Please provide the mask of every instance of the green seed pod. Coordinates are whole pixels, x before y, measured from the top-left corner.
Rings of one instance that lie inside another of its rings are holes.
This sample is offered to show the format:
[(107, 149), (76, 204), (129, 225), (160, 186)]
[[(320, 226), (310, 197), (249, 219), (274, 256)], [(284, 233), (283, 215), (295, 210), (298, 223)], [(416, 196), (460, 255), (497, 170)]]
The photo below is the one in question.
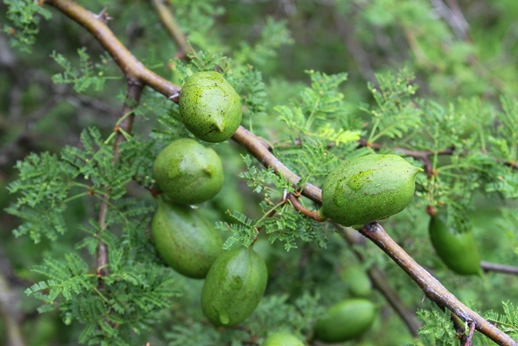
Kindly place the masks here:
[(214, 227), (199, 211), (188, 206), (168, 203), (159, 198), (157, 199), (158, 207), (153, 217), (152, 226), (152, 234), (157, 250), (166, 263), (179, 273), (191, 278), (204, 278), (217, 257), (221, 254), (223, 243), (221, 236)]
[(413, 196), (415, 187), (415, 176), (423, 169), (413, 166), (398, 155), (379, 155), (375, 154), (350, 159), (329, 173), (323, 184), (322, 193), (322, 207), (319, 212), (322, 217), (330, 219), (345, 226), (358, 226), (378, 220), (384, 219), (401, 211), (409, 204)]
[(465, 275), (482, 275), (482, 271), (480, 263), (481, 260), (475, 240), (471, 231), (457, 232), (452, 228), (448, 226), (443, 216), (436, 215), (431, 217), (429, 225), (429, 233), (432, 244), (437, 254), (446, 265), (450, 269), (458, 274)]
[(373, 303), (367, 299), (359, 299), (344, 300), (330, 307), (323, 318), (317, 321), (314, 331), (315, 339), (329, 343), (343, 342), (357, 338), (369, 329), (373, 323), (376, 315), (376, 309)]
[(153, 172), (154, 178), (158, 187), (167, 198), (172, 202), (189, 205), (194, 204), (198, 204), (213, 198), (221, 189), (224, 177), (222, 164), (218, 155), (212, 148), (204, 146), (193, 139), (183, 138), (174, 141), (159, 153), (153, 165)]
[(185, 126), (197, 137), (208, 142), (221, 142), (230, 138), (240, 125), (242, 117), (242, 111), (240, 101), (240, 97), (234, 89), (219, 73), (212, 71), (194, 73), (185, 83), (180, 93), (179, 102), (180, 117)]
[(347, 283), (349, 292), (355, 297), (369, 297), (372, 293), (371, 283), (370, 279), (365, 270), (360, 267), (361, 266), (353, 265), (348, 267), (343, 271), (342, 275), (342, 279)]
[(203, 287), (201, 302), (203, 312), (209, 321), (216, 326), (223, 326), (228, 327), (236, 325), (240, 323), (250, 316), (259, 303), (264, 293), (267, 282), (267, 269), (265, 263), (257, 253), (250, 248), (240, 248), (238, 249), (225, 252), (217, 258), (206, 277)]
[(304, 346), (303, 342), (295, 336), (289, 333), (285, 332), (276, 332), (268, 335), (268, 336), (263, 342), (262, 346)]

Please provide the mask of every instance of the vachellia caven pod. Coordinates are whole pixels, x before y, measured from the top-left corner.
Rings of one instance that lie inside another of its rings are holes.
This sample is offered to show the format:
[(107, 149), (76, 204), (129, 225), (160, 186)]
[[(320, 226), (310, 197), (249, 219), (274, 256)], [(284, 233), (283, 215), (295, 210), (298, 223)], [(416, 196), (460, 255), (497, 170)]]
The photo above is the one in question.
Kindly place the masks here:
[(198, 204), (213, 198), (221, 189), (224, 181), (223, 168), (221, 161), (217, 153), (211, 148), (203, 145), (193, 139), (187, 138), (183, 138), (174, 141), (162, 150), (158, 155), (153, 164), (153, 176), (158, 187), (168, 200), (172, 202), (189, 205), (194, 204)]
[(152, 223), (152, 234), (157, 251), (166, 263), (179, 273), (191, 278), (204, 278), (207, 274), (210, 268), (216, 259), (222, 252), (223, 241), (219, 233), (209, 221), (197, 210), (187, 206), (169, 203), (157, 197), (158, 207), (154, 215)]
[(304, 346), (304, 343), (300, 339), (293, 335), (289, 333), (285, 332), (276, 332), (268, 334), (268, 336), (264, 341), (261, 346)]
[(348, 291), (355, 297), (369, 297), (372, 293), (371, 282), (369, 277), (365, 270), (358, 265), (351, 265), (344, 269), (345, 270), (341, 273), (341, 277), (348, 287)]
[(251, 248), (241, 248), (225, 252), (219, 256), (210, 269), (203, 286), (201, 302), (202, 310), (204, 314), (210, 322), (216, 326), (230, 327), (239, 324), (251, 315), (259, 303), (264, 293), (267, 283), (267, 269), (265, 264), (261, 257)]
[(482, 275), (481, 262), (480, 256), (473, 233), (469, 229), (462, 232), (456, 231), (453, 227), (449, 227), (442, 215), (436, 215), (431, 217), (429, 224), (429, 233), (432, 244), (437, 254), (446, 266), (457, 274), (466, 275)]
[(217, 72), (210, 71), (206, 72), (198, 72), (189, 77), (182, 88), (179, 99), (179, 108), (181, 120), (187, 128), (190, 131), (197, 137), (208, 142), (221, 142), (230, 138), (240, 125), (242, 118), (242, 111), (240, 101), (240, 97), (231, 85)]
[(329, 343), (334, 343), (343, 342), (354, 339), (360, 336), (370, 328), (373, 323), (376, 316), (376, 309), (373, 303), (366, 299), (356, 298), (342, 301), (328, 308), (324, 317), (317, 321), (314, 330), (314, 337), (318, 340)]
[(416, 174), (424, 170), (410, 164), (401, 157), (396, 155), (381, 155), (375, 154), (354, 158), (347, 161), (330, 172), (323, 183), (322, 192), (322, 208), (318, 211), (321, 217), (330, 219), (345, 226), (361, 227), (363, 225), (377, 220), (384, 219), (401, 211), (409, 204), (414, 194)]

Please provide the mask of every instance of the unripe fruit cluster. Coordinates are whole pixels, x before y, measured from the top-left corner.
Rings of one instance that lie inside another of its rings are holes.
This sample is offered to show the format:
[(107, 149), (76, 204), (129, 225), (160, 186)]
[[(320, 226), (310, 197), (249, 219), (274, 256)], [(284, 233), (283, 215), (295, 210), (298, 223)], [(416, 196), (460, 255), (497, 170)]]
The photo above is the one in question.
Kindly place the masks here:
[(202, 215), (200, 209), (194, 209), (190, 205), (204, 202), (215, 196), (221, 189), (223, 182), (223, 172), (221, 162), (216, 152), (192, 139), (180, 139), (173, 142), (159, 153), (153, 165), (154, 178), (161, 194), (157, 199), (158, 207), (152, 220), (152, 233), (156, 248), (163, 260), (176, 271), (190, 278), (205, 279), (202, 294), (202, 311), (213, 325), (229, 327), (242, 322), (255, 310), (264, 293), (267, 282), (267, 270), (264, 262), (254, 250), (242, 248), (226, 252), (222, 251), (223, 242), (220, 235), (210, 222)]

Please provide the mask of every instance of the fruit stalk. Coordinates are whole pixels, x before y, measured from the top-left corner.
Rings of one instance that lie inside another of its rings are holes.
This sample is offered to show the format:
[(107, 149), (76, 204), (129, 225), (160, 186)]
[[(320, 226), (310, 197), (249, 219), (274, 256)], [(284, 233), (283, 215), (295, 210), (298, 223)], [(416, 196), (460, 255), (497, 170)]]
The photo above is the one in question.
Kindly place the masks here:
[(381, 249), (405, 271), (421, 288), (428, 298), (442, 306), (446, 307), (466, 322), (475, 324), (475, 329), (487, 336), (500, 345), (511, 346), (518, 346), (518, 343), (509, 336), (487, 321), (474, 311), (470, 309), (461, 302), (451, 293), (436, 279), (423, 268), (396, 243), (385, 231), (379, 223), (376, 222), (363, 226), (360, 232), (374, 243)]

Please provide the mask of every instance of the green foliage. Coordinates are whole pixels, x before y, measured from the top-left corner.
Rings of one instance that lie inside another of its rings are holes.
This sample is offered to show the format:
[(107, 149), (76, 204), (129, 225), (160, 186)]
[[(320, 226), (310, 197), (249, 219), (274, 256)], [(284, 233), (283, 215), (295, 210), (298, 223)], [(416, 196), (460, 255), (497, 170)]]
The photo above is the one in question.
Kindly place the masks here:
[(271, 61), (277, 57), (279, 48), (281, 46), (293, 43), (290, 33), (286, 27), (286, 21), (280, 21), (276, 22), (272, 17), (267, 17), (259, 38), (256, 43), (252, 46), (242, 41), (240, 45), (240, 50), (236, 51), (234, 55), (237, 61), (243, 64), (250, 63), (262, 70), (268, 70)]
[[(46, 312), (58, 309), (67, 325), (76, 320), (85, 326), (78, 340), (84, 344), (124, 345), (128, 331), (139, 334), (149, 329), (155, 321), (155, 313), (168, 306), (169, 299), (181, 293), (175, 288), (170, 269), (163, 267), (156, 259), (155, 251), (142, 231), (150, 222), (150, 212), (154, 209), (149, 203), (125, 196), (127, 183), (143, 174), (150, 175), (142, 169), (143, 162), (149, 172), (149, 162), (142, 159), (149, 155), (149, 145), (134, 142), (130, 138), (119, 146), (121, 158), (114, 164), (113, 143), (115, 132), (104, 141), (98, 129), (89, 127), (81, 136), (82, 148), (66, 147), (59, 156), (45, 153), (40, 156), (34, 154), (18, 165), (20, 172), (19, 179), (8, 186), (11, 192), (21, 194), (16, 204), (6, 210), (25, 221), (15, 233), (19, 236), (27, 234), (37, 242), (44, 236), (54, 241), (73, 226), (66, 224), (64, 214), (70, 201), (86, 196), (111, 207), (102, 226), (91, 218), (86, 225), (75, 226), (89, 234), (76, 245), (77, 249), (86, 248), (91, 256), (95, 256), (99, 241), (103, 241), (109, 249), (109, 263), (110, 275), (100, 277), (90, 272), (88, 263), (75, 253), (69, 254), (62, 260), (45, 257), (44, 264), (34, 267), (33, 271), (48, 279), (37, 283), (26, 290), (26, 294), (32, 295), (46, 303), (38, 311)], [(109, 232), (107, 227), (118, 227), (124, 231), (119, 235)]]
[(450, 319), (451, 314), (448, 310), (442, 311), (437, 308), (434, 308), (430, 310), (417, 310), (417, 316), (422, 320), (427, 322), (419, 331), (419, 334), (424, 337), (424, 345), (430, 345), (453, 346), (458, 345), (459, 342), (456, 334), (452, 326), (452, 322)]
[(5, 0), (4, 2), (7, 6), (7, 18), (13, 26), (10, 26), (4, 23), (3, 32), (9, 34), (12, 42), (13, 46), (18, 47), (22, 50), (28, 52), (30, 51), (30, 46), (34, 44), (36, 40), (36, 35), (38, 34), (41, 17), (47, 20), (51, 18), (51, 12), (38, 1), (26, 0)]
[(493, 311), (486, 312), (484, 316), (486, 319), (501, 326), (504, 331), (514, 337), (518, 336), (518, 308), (512, 302), (508, 301), (506, 302), (502, 302), (503, 308), (503, 315)]
[(366, 108), (365, 110), (372, 118), (373, 123), (367, 142), (373, 142), (378, 141), (384, 137), (388, 137), (392, 139), (401, 138), (412, 129), (421, 127), (421, 112), (417, 105), (412, 101), (411, 97), (416, 93), (417, 87), (411, 83), (415, 77), (407, 70), (402, 70), (396, 75), (391, 74), (377, 75), (379, 86), (379, 90), (371, 84), (368, 86), (373, 96), (377, 107), (373, 109)]
[(61, 54), (54, 52), (52, 52), (51, 56), (64, 71), (63, 73), (57, 74), (52, 77), (52, 81), (56, 84), (65, 84), (69, 83), (74, 85), (74, 90), (79, 93), (82, 93), (92, 86), (97, 91), (102, 90), (106, 81), (109, 77), (104, 75), (106, 72), (106, 66), (105, 66), (110, 59), (107, 57), (102, 57), (102, 64), (95, 64), (95, 69), (90, 57), (87, 53), (85, 47), (77, 50), (79, 58), (79, 68), (74, 68), (71, 63)]
[[(30, 55), (15, 55), (14, 72), (0, 75), (0, 164), (16, 162), (14, 173), (1, 171), (0, 182), (12, 195), (1, 200), (9, 215), (2, 219), (0, 255), (7, 254), (15, 269), (13, 283), (30, 281), (25, 293), (40, 305), (23, 298), (24, 314), (37, 310), (51, 317), (58, 314), (67, 327), (55, 332), (52, 342), (112, 345), (142, 344), (163, 345), (258, 345), (271, 330), (287, 330), (310, 341), (314, 324), (328, 305), (348, 297), (349, 283), (341, 281), (339, 273), (361, 259), (362, 270), (376, 265), (412, 312), (421, 307), (422, 291), (373, 244), (349, 246), (332, 223), (318, 223), (295, 210), (285, 195), (298, 193), (306, 182), (319, 187), (330, 170), (350, 158), (374, 152), (399, 154), (414, 165), (432, 169), (418, 176), (417, 195), (406, 210), (382, 222), (385, 228), (415, 260), (429, 270), (462, 301), (476, 301), (474, 308), (514, 338), (518, 337), (518, 311), (511, 301), (517, 299), (514, 277), (486, 272), (483, 284), (475, 278), (459, 278), (444, 269), (430, 253), (425, 206), (445, 206), (458, 231), (472, 229), (483, 259), (513, 264), (518, 254), (516, 226), (518, 116), (516, 52), (514, 24), (518, 11), (514, 1), (468, 2), (461, 9), (470, 26), (455, 26), (442, 7), (425, 0), (402, 3), (396, 0), (332, 2), (297, 1), (297, 6), (274, 6), (271, 2), (229, 3), (201, 0), (168, 1), (168, 6), (193, 49), (187, 62), (173, 57), (180, 50), (159, 24), (157, 14), (147, 2), (82, 2), (93, 14), (109, 4), (109, 28), (145, 66), (179, 84), (195, 72), (219, 70), (241, 95), (244, 127), (264, 139), (277, 160), (302, 179), (295, 185), (244, 152), (234, 141), (212, 145), (223, 160), (226, 183), (239, 201), (219, 209), (216, 200), (199, 206), (226, 239), (224, 247), (250, 246), (259, 238), (269, 239), (272, 268), (266, 295), (252, 316), (235, 329), (215, 329), (202, 317), (199, 302), (200, 281), (187, 280), (166, 266), (157, 254), (148, 231), (155, 208), (152, 196), (156, 191), (151, 169), (156, 154), (173, 140), (192, 136), (179, 119), (178, 106), (147, 86), (137, 104), (125, 97), (122, 72), (85, 29), (53, 8), (53, 21), (41, 22), (51, 16), (46, 2), (6, 0), (4, 31), (15, 47), (34, 52)], [(372, 330), (354, 344), (400, 344), (411, 338), (405, 326), (379, 294), (371, 299), (380, 306), (379, 318)], [(423, 323), (416, 345), (455, 345), (459, 342), (448, 312), (428, 307), (417, 312)], [(98, 268), (97, 253), (101, 240), (108, 250), (108, 267)], [(118, 120), (109, 120), (124, 103), (136, 107)], [(131, 135), (117, 126), (133, 115), (135, 123)], [(320, 207), (303, 196), (299, 202), (311, 211)], [(491, 344), (488, 339), (475, 334), (477, 344)], [(41, 80), (61, 84), (56, 90)], [(503, 311), (493, 311), (504, 299)]]

